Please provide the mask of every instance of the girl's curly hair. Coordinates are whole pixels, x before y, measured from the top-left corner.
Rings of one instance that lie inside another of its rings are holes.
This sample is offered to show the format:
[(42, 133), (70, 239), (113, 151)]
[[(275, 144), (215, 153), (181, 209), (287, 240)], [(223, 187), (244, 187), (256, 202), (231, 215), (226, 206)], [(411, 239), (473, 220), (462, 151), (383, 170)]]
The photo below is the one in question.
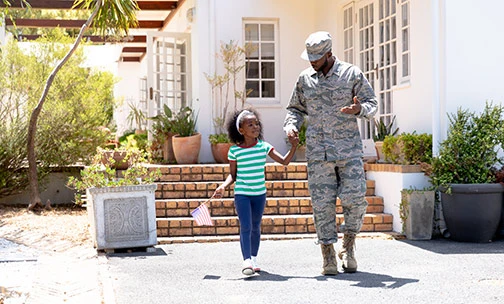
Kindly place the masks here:
[[(227, 125), (228, 136), (232, 142), (236, 144), (240, 144), (244, 142), (244, 137), (243, 135), (239, 133), (238, 129), (236, 127), (236, 122), (239, 115), (243, 110), (236, 110), (232, 115), (228, 121), (226, 127)], [(262, 140), (263, 140), (263, 131), (262, 124), (259, 113), (254, 109), (250, 108), (246, 109), (244, 109), (254, 114), (258, 120), (260, 128), (260, 133), (257, 139)]]

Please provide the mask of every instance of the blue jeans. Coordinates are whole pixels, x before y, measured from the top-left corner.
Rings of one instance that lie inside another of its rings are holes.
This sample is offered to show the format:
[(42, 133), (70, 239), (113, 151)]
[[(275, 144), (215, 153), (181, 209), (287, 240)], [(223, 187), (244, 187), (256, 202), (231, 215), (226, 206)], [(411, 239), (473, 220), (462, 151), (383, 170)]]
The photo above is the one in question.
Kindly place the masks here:
[(266, 200), (266, 194), (257, 196), (235, 195), (235, 206), (238, 216), (240, 224), (240, 242), (243, 259), (247, 259), (257, 255), (259, 248), (261, 233), (261, 222)]

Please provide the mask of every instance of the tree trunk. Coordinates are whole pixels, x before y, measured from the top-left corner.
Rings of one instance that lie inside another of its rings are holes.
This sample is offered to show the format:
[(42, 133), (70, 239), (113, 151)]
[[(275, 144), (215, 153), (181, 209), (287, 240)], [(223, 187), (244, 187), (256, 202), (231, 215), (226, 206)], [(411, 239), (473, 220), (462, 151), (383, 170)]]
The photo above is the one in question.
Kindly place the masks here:
[(103, 3), (103, 0), (96, 2), (94, 10), (88, 19), (85, 24), (83, 24), (77, 37), (71, 49), (52, 71), (47, 80), (42, 94), (37, 105), (32, 112), (30, 117), (27, 140), (27, 150), (29, 170), (28, 174), (30, 191), (30, 203), (28, 207), (29, 211), (38, 205), (43, 206), (40, 196), (38, 178), (36, 155), (35, 146), (36, 148), (35, 139), (36, 135), (38, 118), (51, 86), (57, 73), (73, 54), (79, 45), (83, 37), (85, 30), (88, 29)]

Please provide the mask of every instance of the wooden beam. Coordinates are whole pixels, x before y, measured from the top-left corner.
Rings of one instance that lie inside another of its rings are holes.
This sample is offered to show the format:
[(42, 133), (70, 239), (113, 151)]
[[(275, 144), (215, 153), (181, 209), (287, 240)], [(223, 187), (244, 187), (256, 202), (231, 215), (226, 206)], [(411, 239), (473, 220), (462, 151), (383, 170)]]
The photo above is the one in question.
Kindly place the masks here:
[(122, 57), (122, 61), (125, 62), (140, 62), (140, 57)]
[[(28, 2), (33, 9), (72, 9), (75, 0), (28, 0)], [(153, 11), (162, 10), (171, 10), (177, 8), (178, 1), (137, 1), (140, 10), (155, 10)], [(26, 5), (21, 5), (22, 0), (10, 0), (11, 8), (20, 9), (26, 8)], [(0, 7), (6, 7), (3, 1), (0, 1)]]
[[(80, 28), (87, 20), (69, 20), (47, 19), (15, 19), (14, 21), (17, 27), (36, 28), (53, 28), (57, 27), (66, 28)], [(163, 24), (163, 21), (151, 20), (139, 20), (138, 22), (139, 24), (137, 28), (158, 29), (162, 28)], [(14, 25), (10, 19), (6, 19), (5, 22), (6, 26), (10, 26)]]
[[(84, 39), (88, 39), (93, 42), (98, 43), (113, 42), (134, 43), (146, 43), (146, 36), (144, 35), (140, 35), (128, 36), (123, 38), (119, 41), (115, 40), (117, 39), (113, 37), (106, 37), (104, 38), (100, 36), (92, 35), (86, 35), (85, 34)], [(22, 39), (31, 40), (35, 40), (41, 37), (41, 35), (20, 35)]]
[(147, 48), (145, 47), (123, 47), (122, 52), (125, 53), (145, 53), (147, 50)]

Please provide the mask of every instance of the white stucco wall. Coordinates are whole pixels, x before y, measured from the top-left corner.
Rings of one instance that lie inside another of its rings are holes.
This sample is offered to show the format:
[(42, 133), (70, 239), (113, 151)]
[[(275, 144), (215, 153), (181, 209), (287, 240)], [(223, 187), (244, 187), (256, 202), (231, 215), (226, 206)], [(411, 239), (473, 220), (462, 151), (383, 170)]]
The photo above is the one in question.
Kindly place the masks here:
[(119, 79), (119, 81), (114, 88), (114, 96), (122, 102), (114, 112), (114, 119), (117, 125), (117, 135), (121, 136), (125, 131), (131, 129), (127, 122), (127, 117), (130, 110), (127, 103), (129, 100), (134, 101), (139, 101), (140, 93), (140, 78), (142, 74), (140, 73), (141, 67), (139, 63), (135, 62), (118, 62), (117, 67), (117, 72)]
[(213, 162), (209, 144), (207, 139), (209, 134), (213, 133), (213, 117), (211, 117), (211, 105), (209, 101), (211, 89), (202, 73), (213, 74), (216, 68), (218, 73), (222, 73), (224, 69), (220, 61), (215, 58), (214, 54), (219, 50), (221, 42), (238, 41), (241, 45), (243, 41), (243, 29), (242, 22), (243, 18), (274, 19), (278, 21), (280, 55), (278, 59), (280, 64), (279, 77), (280, 85), (279, 100), (275, 104), (255, 103), (250, 104), (260, 112), (263, 123), (265, 139), (273, 145), (280, 153), (286, 153), (288, 149), (282, 128), (285, 111), (295, 80), (300, 71), (307, 67), (308, 63), (299, 58), (304, 46), (304, 41), (309, 34), (317, 29), (315, 15), (314, 3), (310, 3), (301, 0), (283, 1), (271, 1), (265, 0), (247, 1), (222, 0), (196, 1), (196, 25), (192, 25), (192, 35), (197, 37), (197, 48), (193, 47), (193, 61), (198, 63), (193, 65), (194, 79), (199, 79), (193, 82), (194, 88), (200, 88), (194, 94), (195, 99), (200, 101), (201, 113), (207, 108), (209, 115), (204, 117), (200, 116), (198, 124), (203, 137), (202, 148), (200, 162)]
[(445, 0), (446, 12), (446, 110), (453, 113), (460, 106), (478, 111), (483, 108), (487, 99), (495, 102), (504, 103), (504, 91), (502, 87), (502, 71), (504, 67), (503, 56), (504, 41), (502, 37), (504, 1), (498, 0), (475, 1), (471, 0)]

